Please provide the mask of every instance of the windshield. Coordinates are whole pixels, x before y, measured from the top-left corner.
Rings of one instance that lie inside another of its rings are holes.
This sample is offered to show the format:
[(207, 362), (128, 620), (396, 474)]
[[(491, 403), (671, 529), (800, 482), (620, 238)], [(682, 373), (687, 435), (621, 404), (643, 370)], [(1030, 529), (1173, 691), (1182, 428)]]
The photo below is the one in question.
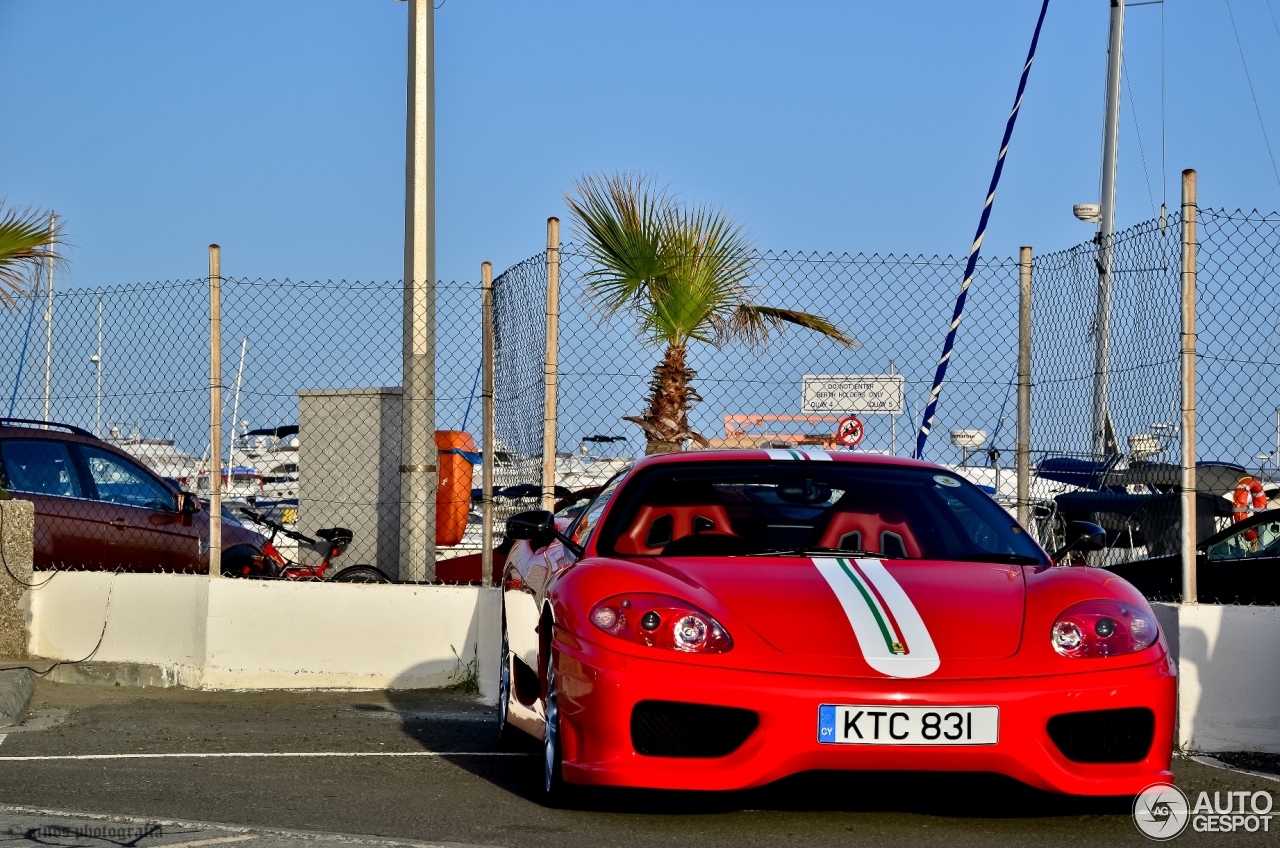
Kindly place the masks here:
[(842, 463), (741, 462), (663, 464), (641, 472), (627, 483), (603, 527), (598, 547), (601, 554), (620, 556), (744, 556), (778, 554), (802, 556), (834, 552), (898, 559), (971, 560), (1051, 565), (1045, 554), (1007, 512), (965, 479), (935, 469), (901, 466)]

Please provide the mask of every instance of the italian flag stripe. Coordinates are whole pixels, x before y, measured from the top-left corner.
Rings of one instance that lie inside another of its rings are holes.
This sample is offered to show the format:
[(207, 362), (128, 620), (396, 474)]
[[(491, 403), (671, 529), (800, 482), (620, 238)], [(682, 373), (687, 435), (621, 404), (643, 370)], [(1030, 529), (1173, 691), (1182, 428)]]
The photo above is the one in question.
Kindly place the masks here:
[(837, 558), (836, 561), (859, 592), (872, 614), (890, 652), (896, 655), (906, 655), (908, 651), (904, 640), (886, 606), (873, 585), (862, 573), (855, 563), (843, 558)]

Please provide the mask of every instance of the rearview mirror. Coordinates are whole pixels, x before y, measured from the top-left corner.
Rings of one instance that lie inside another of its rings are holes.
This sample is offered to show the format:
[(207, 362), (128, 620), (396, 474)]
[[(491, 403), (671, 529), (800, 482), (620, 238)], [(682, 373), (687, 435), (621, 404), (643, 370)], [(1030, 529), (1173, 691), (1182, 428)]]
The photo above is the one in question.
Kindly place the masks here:
[(532, 548), (544, 548), (554, 540), (560, 540), (566, 548), (577, 556), (582, 556), (583, 548), (556, 528), (554, 514), (546, 510), (529, 510), (512, 516), (506, 520), (506, 535), (508, 539), (521, 539), (530, 541)]
[(1059, 561), (1066, 555), (1074, 551), (1088, 552), (1101, 550), (1106, 547), (1106, 531), (1100, 526), (1092, 522), (1074, 521), (1068, 524), (1066, 530), (1066, 546), (1052, 554), (1052, 558), (1055, 562)]
[(188, 492), (180, 492), (178, 495), (179, 512), (184, 515), (192, 515), (201, 510), (198, 497), (194, 493)]

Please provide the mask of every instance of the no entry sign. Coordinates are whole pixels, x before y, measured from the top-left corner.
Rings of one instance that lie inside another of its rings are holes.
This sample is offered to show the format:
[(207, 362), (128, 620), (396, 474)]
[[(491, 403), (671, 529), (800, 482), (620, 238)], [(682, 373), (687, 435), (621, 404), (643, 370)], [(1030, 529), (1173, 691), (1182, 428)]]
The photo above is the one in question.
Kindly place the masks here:
[(854, 447), (862, 441), (864, 434), (863, 422), (857, 417), (843, 417), (839, 422), (836, 435), (838, 441), (843, 447)]

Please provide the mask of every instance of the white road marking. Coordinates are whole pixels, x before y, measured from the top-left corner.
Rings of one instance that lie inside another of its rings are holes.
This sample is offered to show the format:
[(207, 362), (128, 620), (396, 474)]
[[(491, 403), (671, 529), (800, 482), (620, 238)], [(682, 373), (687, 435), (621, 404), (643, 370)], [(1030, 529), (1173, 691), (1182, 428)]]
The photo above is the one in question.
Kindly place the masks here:
[(3, 744), (4, 740), (7, 738), (7, 734), (0, 734), (0, 744)]
[(164, 844), (156, 848), (197, 848), (197, 846), (205, 846), (219, 844), (240, 842), (259, 838), (258, 834), (242, 834), (240, 835), (205, 839), (176, 843)]
[(44, 761), (122, 760), (127, 759), (168, 759), (275, 758), (376, 758), (465, 756), (480, 757), (507, 757), (536, 756), (531, 752), (458, 752), (413, 751), (409, 752), (219, 752), (197, 753), (134, 753), (112, 754), (0, 756), (1, 762)]
[(1230, 771), (1276, 782), (1280, 782), (1280, 776), (1272, 774), (1239, 768), (1212, 757), (1200, 755), (1192, 755), (1187, 758), (1193, 761), (1211, 767)]

